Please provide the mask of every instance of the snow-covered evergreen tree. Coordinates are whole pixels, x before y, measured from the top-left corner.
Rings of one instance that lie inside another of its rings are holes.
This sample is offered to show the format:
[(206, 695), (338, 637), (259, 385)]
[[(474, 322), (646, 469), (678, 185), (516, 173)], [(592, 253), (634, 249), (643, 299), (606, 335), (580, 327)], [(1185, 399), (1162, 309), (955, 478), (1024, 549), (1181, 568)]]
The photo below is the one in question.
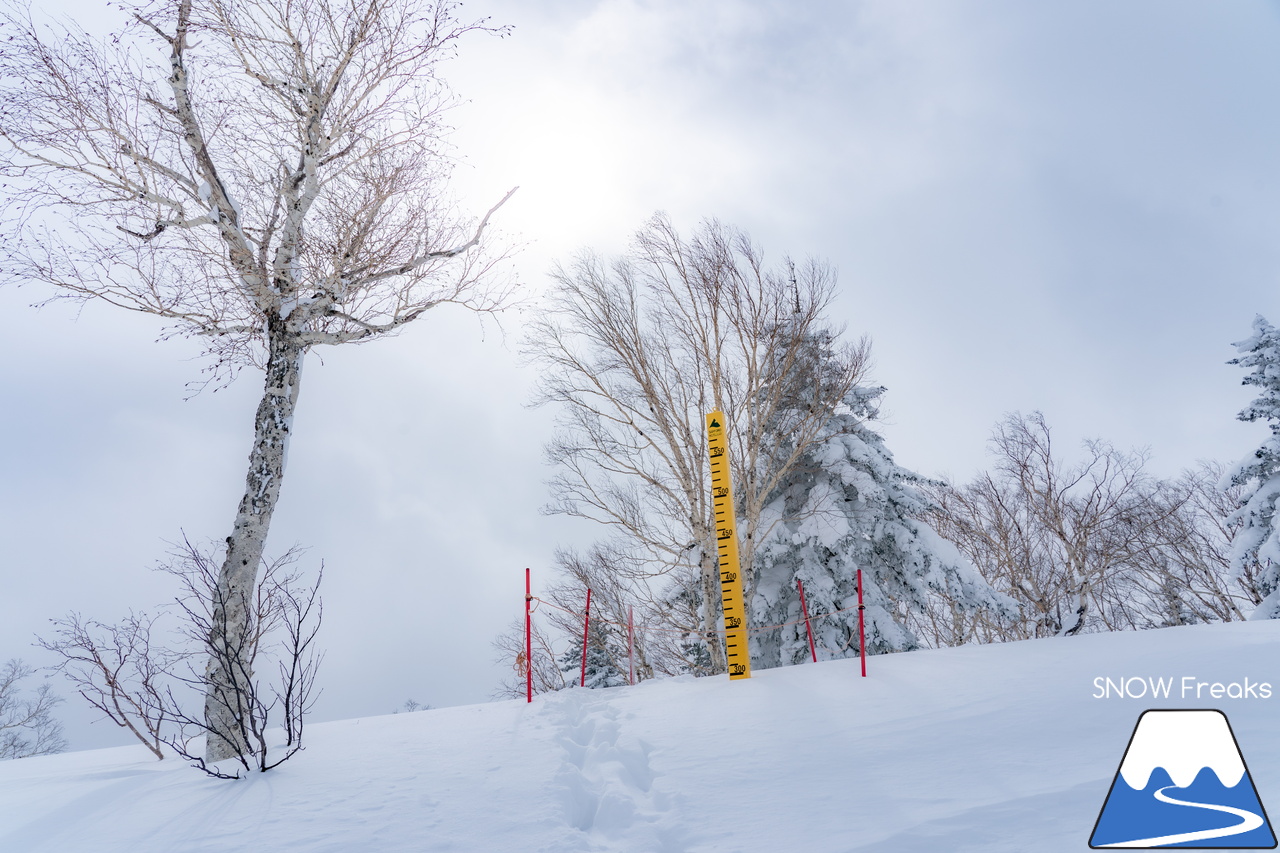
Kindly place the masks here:
[[(760, 529), (768, 531), (760, 542), (752, 568), (751, 624), (756, 627), (791, 623), (779, 629), (757, 631), (752, 642), (753, 665), (766, 667), (798, 663), (810, 654), (795, 581), (802, 580), (820, 659), (858, 655), (857, 570), (862, 568), (868, 653), (904, 650), (918, 646), (918, 640), (903, 623), (906, 608), (922, 608), (932, 593), (942, 595), (959, 607), (1009, 611), (1013, 603), (992, 589), (958, 550), (918, 518), (930, 504), (913, 485), (922, 478), (896, 464), (882, 437), (867, 425), (875, 416), (883, 387), (857, 386), (847, 395), (824, 428), (821, 439), (813, 444), (770, 500)], [(806, 359), (788, 368), (780, 379), (794, 385), (792, 405), (807, 406), (804, 389), (818, 377), (834, 338), (829, 332), (810, 336)]]
[[(598, 688), (622, 686), (628, 683), (626, 643), (625, 631), (620, 631), (615, 627), (597, 619), (591, 621), (588, 628), (587, 661), (584, 686), (588, 688)], [(582, 676), (582, 650), (580, 632), (577, 641), (560, 659), (560, 667), (572, 684), (579, 684)]]
[(1266, 421), (1271, 434), (1252, 452), (1227, 473), (1221, 485), (1225, 488), (1241, 485), (1244, 489), (1240, 506), (1228, 520), (1228, 525), (1239, 525), (1233, 538), (1231, 556), (1231, 570), (1237, 577), (1251, 567), (1258, 566), (1255, 586), (1265, 597), (1250, 617), (1254, 619), (1280, 618), (1280, 535), (1276, 522), (1277, 501), (1280, 497), (1280, 332), (1259, 314), (1254, 320), (1253, 336), (1234, 344), (1241, 356), (1228, 362), (1252, 369), (1242, 384), (1259, 386), (1261, 394), (1238, 414), (1238, 418), (1245, 422)]

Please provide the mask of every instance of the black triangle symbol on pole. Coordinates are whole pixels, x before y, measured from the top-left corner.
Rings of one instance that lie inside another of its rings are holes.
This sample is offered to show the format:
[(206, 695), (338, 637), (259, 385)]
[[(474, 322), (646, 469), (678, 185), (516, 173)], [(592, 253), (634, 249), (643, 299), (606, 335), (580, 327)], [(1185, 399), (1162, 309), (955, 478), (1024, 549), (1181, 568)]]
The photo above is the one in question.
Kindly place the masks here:
[(714, 419), (713, 419), (710, 426), (714, 428), (719, 428), (720, 426), (718, 422)]

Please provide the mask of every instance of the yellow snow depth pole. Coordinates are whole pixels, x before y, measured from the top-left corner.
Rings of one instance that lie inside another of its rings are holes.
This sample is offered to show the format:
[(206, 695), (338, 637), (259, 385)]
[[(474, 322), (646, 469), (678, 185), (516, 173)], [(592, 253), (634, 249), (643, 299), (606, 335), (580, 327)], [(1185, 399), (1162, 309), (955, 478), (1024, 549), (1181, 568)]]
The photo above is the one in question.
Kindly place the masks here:
[(750, 677), (750, 663), (745, 611), (742, 593), (741, 571), (735, 526), (734, 504), (729, 467), (724, 413), (717, 411), (706, 415), (713, 502), (718, 549), (718, 563), (722, 588), (722, 604), (725, 626), (725, 649), (730, 680)]

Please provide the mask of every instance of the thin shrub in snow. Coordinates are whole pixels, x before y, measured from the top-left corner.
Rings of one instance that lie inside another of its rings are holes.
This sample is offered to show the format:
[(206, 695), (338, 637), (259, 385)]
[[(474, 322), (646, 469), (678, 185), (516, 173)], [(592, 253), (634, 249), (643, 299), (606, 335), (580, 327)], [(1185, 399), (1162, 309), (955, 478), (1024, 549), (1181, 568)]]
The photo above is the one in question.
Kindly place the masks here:
[(77, 612), (52, 621), (54, 631), (49, 637), (38, 640), (40, 646), (58, 655), (61, 659), (57, 667), (82, 697), (114, 724), (127, 730), (161, 761), (165, 756), (163, 747), (169, 724), (174, 721), (164, 696), (170, 674), (183, 656), (152, 639), (160, 615), (130, 612), (120, 623), (112, 625), (85, 619)]
[[(55, 633), (39, 644), (62, 657), (59, 667), (88, 702), (143, 743), (159, 759), (165, 758), (165, 746), (211, 776), (238, 779), (241, 771), (267, 771), (301, 751), (304, 719), (318, 696), (314, 684), (322, 656), (315, 645), (324, 609), (318, 593), (324, 567), (310, 584), (295, 567), (300, 552), (295, 548), (262, 566), (251, 595), (238, 604), (248, 614), (245, 631), (230, 630), (225, 621), (229, 608), (217, 583), (217, 558), (184, 540), (159, 568), (178, 580), (180, 589), (173, 606), (158, 616), (131, 614), (116, 626), (82, 619), (77, 613), (54, 622)], [(232, 755), (238, 770), (207, 760), (209, 740), (249, 746)], [(213, 687), (222, 712), (206, 716), (204, 699)], [(229, 680), (215, 679), (214, 671), (230, 674)]]

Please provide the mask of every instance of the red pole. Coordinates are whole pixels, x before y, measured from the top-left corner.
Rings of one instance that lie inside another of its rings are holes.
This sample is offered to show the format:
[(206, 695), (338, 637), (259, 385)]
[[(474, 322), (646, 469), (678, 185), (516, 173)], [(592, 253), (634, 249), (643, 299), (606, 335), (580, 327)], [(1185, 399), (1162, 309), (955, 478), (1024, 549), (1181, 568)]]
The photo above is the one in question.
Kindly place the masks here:
[(628, 684), (634, 684), (634, 641), (633, 618), (633, 608), (629, 605), (628, 612), (628, 653), (629, 671), (628, 676), (629, 680)]
[(586, 601), (586, 607), (584, 619), (583, 648), (582, 646), (582, 666), (580, 684), (581, 687), (585, 687), (585, 673), (587, 660), (589, 620), (591, 597), (591, 590), (588, 586)]
[(809, 616), (803, 590), (803, 585), (801, 580), (797, 577), (797, 583), (802, 611), (804, 617), (813, 663), (817, 662), (815, 645)]
[(531, 590), (530, 569), (526, 567), (526, 651), (526, 686), (527, 702), (532, 703), (532, 665), (531, 642)]
[(864, 615), (865, 607), (863, 603), (863, 594), (862, 573), (861, 569), (857, 569), (858, 605), (859, 632), (860, 648), (861, 672), (862, 677), (866, 677), (866, 661), (865, 642)]

